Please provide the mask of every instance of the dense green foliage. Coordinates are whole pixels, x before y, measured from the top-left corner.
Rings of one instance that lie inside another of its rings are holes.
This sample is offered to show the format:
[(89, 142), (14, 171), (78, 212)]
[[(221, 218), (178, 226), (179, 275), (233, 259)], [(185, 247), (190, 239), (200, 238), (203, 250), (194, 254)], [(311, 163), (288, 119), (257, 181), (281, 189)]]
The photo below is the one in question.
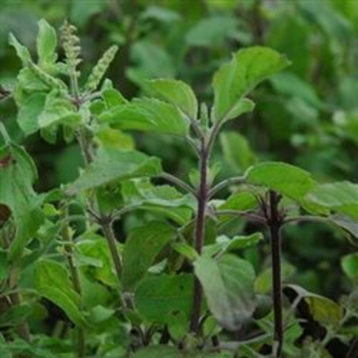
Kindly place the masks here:
[(75, 0), (66, 2), (22, 1), (16, 8), (11, 0), (0, 3), (0, 97), (0, 357), (132, 357), (136, 358), (179, 357), (344, 357), (358, 357), (358, 250), (358, 190), (355, 157), (358, 140), (355, 92), (357, 60), (354, 48), (357, 35), (358, 4), (351, 0), (291, 1), (250, 0), (157, 1)]

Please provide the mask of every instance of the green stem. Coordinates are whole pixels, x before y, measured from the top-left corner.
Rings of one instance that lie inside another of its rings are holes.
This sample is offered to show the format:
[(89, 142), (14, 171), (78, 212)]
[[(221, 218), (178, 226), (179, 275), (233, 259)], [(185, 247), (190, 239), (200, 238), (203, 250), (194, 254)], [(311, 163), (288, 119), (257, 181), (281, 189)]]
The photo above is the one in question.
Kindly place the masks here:
[(234, 177), (224, 180), (213, 187), (209, 192), (208, 196), (211, 198), (218, 192), (227, 187), (234, 184), (240, 184), (244, 183), (246, 178), (243, 176), (239, 176), (241, 177)]
[(112, 222), (111, 220), (107, 220), (103, 218), (101, 224), (102, 230), (105, 237), (107, 241), (108, 245), (112, 258), (116, 273), (118, 277), (118, 279), (120, 279), (122, 271), (122, 261), (117, 249), (116, 244), (116, 240), (115, 235), (113, 231)]
[(158, 176), (170, 182), (188, 192), (196, 196), (197, 194), (194, 188), (180, 179), (168, 173), (163, 173)]

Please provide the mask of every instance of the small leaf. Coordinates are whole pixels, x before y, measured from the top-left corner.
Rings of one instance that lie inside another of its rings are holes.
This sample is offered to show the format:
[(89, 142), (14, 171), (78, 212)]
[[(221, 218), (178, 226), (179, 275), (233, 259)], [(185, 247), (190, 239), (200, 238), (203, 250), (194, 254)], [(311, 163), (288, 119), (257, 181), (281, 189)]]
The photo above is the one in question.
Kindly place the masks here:
[(324, 207), (329, 209), (336, 213), (343, 214), (351, 217), (358, 220), (358, 185), (351, 183), (347, 181), (337, 182), (317, 185), (309, 192), (307, 196), (307, 200)]
[(12, 306), (6, 311), (4, 313), (0, 314), (0, 327), (4, 327), (15, 326), (20, 324), (25, 321), (32, 313), (32, 306), (26, 303), (21, 304)]
[(341, 260), (341, 263), (343, 270), (347, 277), (356, 282), (358, 281), (358, 253), (355, 253), (344, 256)]
[(177, 252), (185, 257), (189, 260), (191, 261), (195, 261), (199, 256), (196, 250), (192, 247), (185, 243), (181, 242), (177, 242), (172, 244), (172, 248)]
[(161, 172), (161, 167), (159, 159), (153, 157), (149, 157), (139, 152), (133, 151), (122, 151), (112, 148), (98, 150), (98, 154), (94, 161), (86, 168), (80, 176), (68, 189), (68, 193), (73, 195), (77, 192), (93, 188), (110, 183), (117, 180), (126, 180), (137, 177), (155, 176)]
[(218, 15), (206, 17), (195, 23), (195, 25), (191, 28), (190, 28), (185, 37), (186, 42), (190, 46), (196, 46), (207, 47), (216, 49), (224, 44), (226, 40), (233, 39), (239, 32), (239, 19), (232, 14), (231, 16), (227, 15)]
[(310, 292), (299, 286), (295, 285), (286, 285), (295, 291), (298, 295), (302, 297), (309, 307), (310, 312), (315, 320), (326, 326), (333, 326), (337, 327), (342, 319), (342, 311), (339, 305), (333, 301), (327, 298)]
[(39, 58), (39, 62), (40, 66), (45, 68), (55, 62), (57, 58), (56, 50), (57, 44), (57, 37), (55, 29), (51, 26), (50, 26), (46, 20), (42, 19), (38, 22), (39, 30), (37, 40), (37, 51)]
[(229, 196), (229, 197), (226, 201), (218, 206), (219, 211), (220, 210), (230, 210), (245, 211), (255, 209), (257, 206), (257, 200), (255, 196), (251, 193), (246, 191), (238, 191)]
[(128, 102), (119, 91), (113, 88), (107, 88), (102, 90), (101, 95), (104, 101), (107, 108), (110, 108), (119, 105), (128, 103)]
[(31, 61), (31, 56), (28, 49), (20, 43), (12, 33), (10, 33), (9, 38), (9, 44), (15, 48), (17, 55), (21, 60), (23, 65), (23, 66), (27, 66), (29, 61)]
[(249, 168), (246, 174), (247, 183), (262, 186), (275, 191), (296, 201), (302, 201), (307, 193), (314, 187), (315, 182), (312, 178), (310, 173), (302, 169), (286, 163), (280, 162), (264, 162)]
[(144, 226), (136, 228), (132, 230), (124, 246), (123, 255), (123, 269), (121, 281), (124, 288), (128, 290), (132, 290), (141, 278), (142, 280), (148, 269), (153, 263), (156, 257), (167, 244), (175, 238), (176, 234), (175, 229), (166, 223), (154, 221)]
[(190, 315), (192, 308), (193, 282), (193, 276), (189, 274), (174, 275), (176, 276), (166, 275), (148, 277), (140, 282), (135, 293), (135, 304), (140, 314), (149, 322), (162, 323), (168, 323), (171, 315), (179, 311), (183, 313), (185, 318), (189, 320)]
[(251, 112), (253, 111), (255, 107), (255, 103), (252, 101), (246, 98), (242, 98), (236, 102), (234, 106), (230, 109), (225, 116), (224, 121), (238, 117), (246, 113)]
[(80, 326), (86, 325), (86, 321), (80, 309), (80, 296), (73, 290), (71, 280), (70, 282), (68, 271), (59, 263), (52, 260), (43, 259), (35, 263), (35, 286), (41, 295), (51, 301), (64, 310), (70, 319), (76, 324)]
[(252, 316), (256, 304), (253, 290), (255, 278), (254, 270), (250, 263), (235, 256), (230, 254), (222, 255), (218, 260), (201, 256), (194, 264), (195, 272), (203, 287), (210, 311), (222, 326), (229, 330), (237, 330)]
[(71, 125), (75, 127), (81, 120), (81, 115), (76, 111), (76, 107), (69, 100), (64, 98), (60, 96), (57, 90), (55, 90), (50, 92), (47, 96), (44, 108), (41, 114), (38, 119), (38, 124), (39, 128), (45, 128), (49, 126), (57, 125), (62, 124), (66, 124)]
[(143, 179), (136, 179), (128, 181), (122, 183), (122, 194), (125, 204), (138, 207), (141, 210), (145, 210), (157, 213), (170, 218), (181, 225), (183, 225), (190, 220), (193, 211), (195, 211), (196, 205), (196, 200), (191, 194), (184, 195), (177, 191), (175, 188), (168, 185), (163, 185), (155, 186), (150, 183), (149, 179), (145, 178)]
[(187, 84), (181, 81), (176, 80), (172, 79), (157, 79), (153, 80), (147, 81), (147, 88), (153, 96), (170, 103), (177, 107), (191, 119), (196, 119), (198, 112), (198, 105), (197, 100), (193, 91)]
[(250, 146), (247, 139), (239, 133), (232, 131), (228, 132), (224, 132), (220, 134), (220, 141), (223, 152), (224, 159), (231, 168), (233, 168), (233, 172), (237, 172), (241, 173), (247, 169), (251, 166), (256, 163), (257, 159)]
[(239, 102), (259, 83), (265, 79), (286, 67), (289, 63), (286, 58), (270, 48), (260, 47), (252, 47), (238, 51), (230, 62), (222, 66), (216, 73), (213, 78), (215, 115), (217, 121), (226, 120), (230, 119), (235, 113)]
[(102, 113), (99, 117), (100, 121), (108, 123), (111, 125), (120, 129), (138, 130), (157, 133), (162, 133), (184, 136), (188, 133), (189, 127), (189, 123), (184, 117), (182, 113), (173, 105), (156, 99), (148, 98), (134, 99), (130, 104), (116, 106)]
[(24, 249), (26, 244), (35, 233), (42, 222), (44, 218), (42, 213), (39, 207), (41, 203), (42, 198), (36, 194), (32, 187), (33, 182), (37, 179), (37, 173), (35, 165), (29, 155), (20, 147), (11, 142), (0, 149), (0, 204), (6, 205), (10, 210), (16, 225), (16, 233), (15, 238), (11, 243), (9, 258), (10, 261), (20, 256)]
[(224, 235), (217, 237), (215, 244), (206, 246), (204, 248), (204, 255), (209, 256), (216, 256), (228, 252), (243, 249), (256, 245), (264, 239), (262, 233), (254, 233), (246, 236), (240, 236), (240, 235), (230, 238)]
[(46, 94), (42, 92), (35, 92), (27, 97), (23, 103), (21, 103), (18, 113), (17, 120), (18, 123), (23, 132), (27, 135), (34, 133), (39, 129), (38, 119), (42, 112), (44, 108), (46, 100)]
[[(78, 263), (87, 263), (86, 266), (81, 267), (81, 271), (85, 273), (93, 279), (97, 280), (103, 284), (109, 286), (114, 287), (118, 287), (118, 280), (113, 270), (113, 264), (110, 252), (107, 244), (105, 238), (97, 235), (84, 235), (81, 239), (76, 245), (76, 248), (82, 257), (82, 261), (78, 259)], [(83, 258), (87, 258), (87, 262), (83, 262)]]

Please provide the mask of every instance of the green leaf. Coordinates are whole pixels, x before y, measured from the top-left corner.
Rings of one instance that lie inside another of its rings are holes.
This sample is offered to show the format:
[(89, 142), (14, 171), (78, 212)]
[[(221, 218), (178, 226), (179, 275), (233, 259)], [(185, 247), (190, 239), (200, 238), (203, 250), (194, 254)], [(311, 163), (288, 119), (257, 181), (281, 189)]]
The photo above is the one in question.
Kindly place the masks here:
[(317, 185), (309, 192), (307, 196), (307, 200), (331, 210), (334, 212), (346, 215), (358, 220), (358, 185), (351, 183), (347, 181), (342, 182), (337, 182)]
[(296, 201), (302, 201), (307, 193), (314, 187), (315, 182), (312, 178), (310, 173), (302, 169), (286, 163), (280, 162), (264, 162), (250, 168), (246, 173), (247, 183), (262, 186), (275, 191)]
[(29, 155), (20, 147), (12, 143), (10, 143), (0, 149), (0, 204), (6, 205), (10, 210), (16, 225), (16, 233), (15, 238), (11, 243), (9, 258), (10, 261), (20, 256), (26, 244), (36, 232), (43, 220), (43, 215), (39, 207), (41, 203), (41, 197), (37, 196), (32, 187), (33, 182), (37, 179), (37, 173), (35, 165)]
[(38, 124), (39, 128), (44, 128), (55, 125), (64, 124), (76, 126), (81, 120), (81, 115), (77, 111), (75, 106), (70, 100), (63, 97), (59, 94), (57, 90), (53, 90), (46, 96), (46, 100), (44, 108), (41, 114), (38, 119)]
[(257, 207), (257, 200), (255, 196), (255, 195), (250, 192), (244, 191), (238, 191), (229, 196), (229, 197), (226, 201), (218, 206), (218, 210), (230, 210), (245, 211), (253, 209)]
[(95, 139), (99, 145), (105, 148), (114, 148), (122, 150), (134, 150), (134, 141), (132, 137), (126, 133), (106, 126), (101, 126), (95, 134)]
[(155, 346), (151, 346), (138, 350), (133, 356), (133, 358), (153, 358), (157, 357), (174, 358), (181, 358), (185, 357), (183, 355), (177, 348), (164, 345), (157, 345)]
[(74, 323), (80, 326), (86, 325), (86, 321), (80, 309), (81, 300), (79, 295), (73, 290), (67, 269), (59, 263), (55, 261), (46, 259), (43, 259), (36, 262), (35, 267), (35, 285), (40, 294), (41, 295), (54, 303), (62, 309)]
[(112, 148), (98, 150), (99, 151), (96, 158), (83, 172), (80, 176), (68, 189), (68, 194), (74, 194), (80, 191), (98, 187), (118, 180), (126, 180), (137, 177), (147, 177), (158, 175), (161, 171), (161, 167), (159, 159), (153, 157), (149, 157), (139, 152), (133, 151), (122, 151)]
[(107, 109), (118, 105), (129, 103), (128, 102), (121, 93), (117, 90), (113, 88), (106, 88), (102, 90), (101, 95), (105, 103)]
[(341, 262), (342, 268), (347, 277), (354, 281), (358, 281), (358, 253), (355, 253), (344, 256), (341, 260)]
[(187, 244), (182, 242), (177, 242), (172, 244), (172, 248), (177, 252), (187, 258), (188, 260), (193, 261), (197, 259), (198, 259), (199, 256), (197, 252), (194, 248)]
[(239, 99), (231, 109), (226, 115), (223, 120), (224, 121), (238, 117), (246, 113), (251, 112), (253, 111), (255, 107), (255, 103), (252, 101), (246, 98), (241, 98), (243, 99)]
[(197, 100), (193, 91), (187, 84), (181, 81), (172, 79), (157, 79), (155, 80), (151, 80), (146, 82), (146, 87), (150, 92), (153, 96), (170, 103), (174, 105), (178, 108), (190, 118), (195, 119), (197, 118), (198, 110), (198, 105)]
[(213, 48), (217, 48), (218, 46), (222, 46), (225, 42), (227, 40), (235, 38), (238, 33), (239, 19), (234, 16), (229, 16), (218, 15), (207, 18), (205, 18), (197, 22), (187, 33), (185, 39), (189, 46), (197, 46)]
[[(238, 51), (230, 62), (222, 66), (216, 73), (213, 78), (215, 115), (217, 121), (226, 120), (230, 119), (237, 115), (237, 110), (241, 105), (237, 105), (242, 101), (244, 96), (248, 94), (255, 86), (265, 79), (286, 67), (289, 63), (287, 59), (277, 52), (271, 49), (263, 47), (252, 47)], [(245, 104), (246, 107), (249, 111), (249, 105)]]
[(121, 281), (124, 288), (131, 291), (136, 285), (145, 275), (157, 256), (167, 244), (175, 238), (176, 234), (175, 229), (165, 222), (154, 221), (144, 226), (133, 229), (130, 234), (124, 246), (123, 255), (123, 269)]
[(183, 226), (191, 218), (192, 214), (196, 207), (196, 200), (191, 194), (183, 195), (174, 188), (168, 185), (153, 186), (147, 178), (142, 179), (136, 179), (122, 183), (122, 190), (121, 190), (125, 205), (129, 205), (138, 207), (138, 209), (151, 211), (170, 218)]
[(138, 130), (164, 134), (170, 134), (184, 136), (189, 132), (189, 122), (185, 119), (183, 115), (174, 105), (152, 98), (134, 99), (130, 104), (116, 106), (104, 112), (99, 116), (99, 120), (110, 124), (115, 127), (122, 129)]
[(4, 327), (15, 326), (20, 324), (25, 321), (30, 316), (32, 312), (32, 306), (26, 303), (25, 303), (17, 305), (13, 306), (12, 306), (6, 311), (4, 313), (0, 314), (0, 327)]
[(41, 92), (36, 92), (26, 97), (23, 103), (21, 103), (18, 113), (17, 120), (18, 123), (23, 132), (27, 135), (29, 135), (37, 131), (39, 127), (38, 119), (42, 112), (44, 108), (46, 100), (46, 94)]
[(57, 37), (55, 29), (49, 25), (47, 21), (43, 19), (41, 19), (38, 24), (39, 28), (37, 39), (37, 51), (39, 58), (39, 62), (40, 66), (46, 69), (49, 65), (54, 64), (57, 58), (56, 50), (57, 44)]
[(140, 40), (135, 42), (131, 48), (131, 55), (132, 63), (136, 65), (129, 67), (126, 71), (128, 78), (140, 87), (145, 87), (145, 81), (149, 79), (158, 78), (170, 78), (175, 76), (175, 68), (172, 57), (162, 45), (148, 40)]
[(222, 326), (229, 330), (238, 330), (252, 315), (256, 306), (253, 288), (254, 288), (255, 274), (254, 270), (250, 263), (235, 256), (230, 254), (222, 255), (218, 260), (206, 257), (200, 257), (194, 264), (195, 273), (203, 287), (210, 311)]
[(341, 215), (333, 215), (329, 217), (328, 216), (329, 221), (351, 235), (355, 238), (358, 238), (358, 221), (347, 216)]
[[(84, 265), (83, 259), (87, 258), (87, 264), (81, 267), (81, 271), (85, 273), (90, 277), (95, 279), (106, 285), (113, 287), (117, 287), (118, 283), (118, 280), (113, 270), (113, 264), (112, 259), (107, 242), (102, 236), (85, 234), (77, 244), (76, 242), (76, 248), (81, 255), (83, 255), (82, 262)], [(81, 259), (77, 261), (81, 264)]]
[(10, 32), (9, 39), (9, 44), (15, 48), (17, 55), (21, 60), (23, 65), (23, 66), (27, 66), (28, 64), (31, 60), (31, 56), (29, 50), (18, 41), (15, 36), (11, 33)]
[(286, 285), (295, 291), (308, 304), (310, 312), (315, 320), (316, 320), (325, 326), (338, 326), (342, 318), (342, 311), (339, 305), (333, 301), (327, 298), (310, 292), (299, 286), (295, 285)]
[(217, 237), (215, 244), (206, 246), (204, 248), (204, 255), (209, 257), (215, 255), (215, 256), (223, 254), (223, 253), (238, 250), (247, 248), (256, 245), (264, 239), (262, 233), (253, 233), (253, 234), (245, 236), (238, 235), (231, 238), (224, 235)]
[(247, 169), (251, 166), (256, 163), (257, 160), (255, 155), (251, 149), (249, 144), (246, 138), (240, 134), (236, 132), (231, 131), (229, 132), (224, 132), (220, 134), (220, 141), (223, 152), (224, 158), (230, 168), (233, 168), (233, 171), (241, 173)]
[(148, 277), (140, 282), (135, 293), (135, 305), (142, 316), (147, 320), (151, 322), (162, 323), (168, 323), (170, 320), (170, 316), (178, 311), (183, 312), (185, 318), (189, 320), (192, 307), (193, 283), (193, 276), (189, 274), (174, 275), (176, 276), (167, 275), (163, 275), (155, 277)]
[(303, 100), (310, 105), (317, 108), (322, 108), (322, 103), (319, 98), (315, 91), (314, 87), (310, 85), (295, 74), (291, 72), (285, 72), (287, 71), (277, 74), (270, 79), (274, 87), (278, 92), (302, 99)]

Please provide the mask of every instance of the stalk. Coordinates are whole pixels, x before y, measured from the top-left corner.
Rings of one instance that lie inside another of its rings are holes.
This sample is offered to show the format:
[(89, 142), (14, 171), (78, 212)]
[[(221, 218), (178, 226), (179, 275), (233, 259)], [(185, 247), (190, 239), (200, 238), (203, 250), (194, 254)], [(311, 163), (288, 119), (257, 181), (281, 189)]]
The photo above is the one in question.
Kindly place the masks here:
[(270, 217), (268, 221), (268, 225), (270, 230), (271, 242), (272, 275), (273, 297), (274, 321), (274, 337), (276, 345), (274, 348), (276, 358), (282, 358), (283, 333), (282, 304), (282, 294), (281, 271), (281, 229), (282, 223), (278, 209), (278, 204), (280, 200), (280, 196), (273, 191), (270, 191)]
[[(116, 240), (112, 225), (112, 217), (107, 217), (99, 212), (98, 216), (97, 221), (100, 226), (103, 233), (106, 239), (109, 248), (113, 263), (118, 279), (120, 279), (122, 270), (122, 261), (117, 249), (116, 244)], [(79, 131), (77, 139), (81, 149), (82, 155), (87, 167), (91, 163), (93, 159), (90, 147), (90, 144), (83, 131)], [(94, 200), (90, 200), (90, 209), (95, 212), (94, 208), (98, 209), (98, 204), (95, 196)], [(124, 299), (121, 294), (121, 301), (125, 308), (126, 304)]]
[(103, 232), (108, 244), (117, 276), (118, 276), (119, 279), (121, 277), (122, 267), (122, 261), (119, 255), (116, 245), (116, 240), (114, 232), (113, 233), (112, 221), (103, 219), (101, 224)]
[[(207, 175), (208, 157), (208, 151), (204, 140), (202, 140), (200, 154), (200, 161), (199, 165), (200, 173), (200, 184), (197, 196), (198, 204), (197, 214), (195, 226), (195, 240), (194, 245), (196, 250), (199, 255), (201, 254), (204, 240), (205, 230), (205, 213), (208, 197)], [(195, 277), (194, 285), (193, 308), (190, 327), (191, 331), (197, 334), (199, 330), (199, 325), (201, 306), (202, 299), (203, 293), (202, 287), (198, 279)]]
[[(72, 244), (73, 244), (70, 233), (69, 226), (68, 222), (65, 219), (62, 229), (62, 237), (65, 244), (64, 249), (66, 253), (68, 264), (70, 272), (70, 275), (74, 290), (81, 296), (81, 288), (79, 276), (79, 272), (74, 262), (73, 255), (73, 249)], [(83, 328), (79, 327), (78, 326), (77, 349), (77, 356), (80, 358), (85, 357), (85, 332)], [(63, 217), (65, 218), (69, 215), (67, 209), (64, 209)]]

